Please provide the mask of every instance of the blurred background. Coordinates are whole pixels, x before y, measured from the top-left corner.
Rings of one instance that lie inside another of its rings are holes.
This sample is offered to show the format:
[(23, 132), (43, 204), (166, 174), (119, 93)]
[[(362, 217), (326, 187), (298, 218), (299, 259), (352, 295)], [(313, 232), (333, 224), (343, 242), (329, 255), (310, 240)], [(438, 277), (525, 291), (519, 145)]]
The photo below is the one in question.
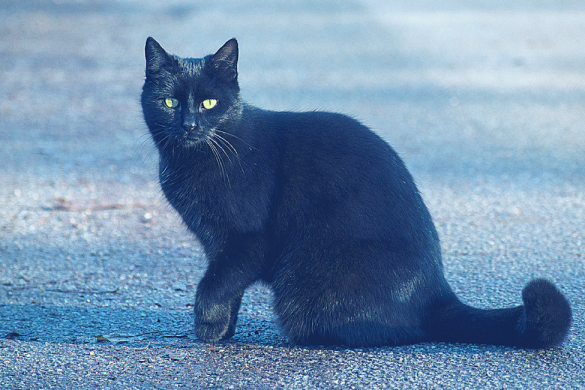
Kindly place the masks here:
[[(265, 108), (296, 110), (324, 109), (344, 112), (365, 121), (415, 164), (426, 170), (447, 163), (453, 169), (511, 169), (539, 163), (544, 171), (579, 160), (584, 144), (582, 106), (585, 83), (585, 57), (579, 42), (585, 27), (582, 1), (517, 1), (445, 1), (440, 4), (430, 1), (238, 1), (139, 1), (27, 0), (0, 2), (0, 94), (0, 122), (6, 168), (27, 175), (32, 163), (36, 175), (54, 175), (51, 171), (58, 164), (62, 175), (71, 174), (75, 162), (103, 172), (104, 166), (118, 166), (127, 158), (134, 158), (135, 140), (145, 133), (138, 104), (144, 65), (143, 45), (147, 36), (153, 36), (170, 52), (183, 56), (199, 57), (213, 52), (232, 36), (240, 41), (240, 81), (244, 97), (251, 103)], [(464, 150), (451, 145), (466, 142)]]

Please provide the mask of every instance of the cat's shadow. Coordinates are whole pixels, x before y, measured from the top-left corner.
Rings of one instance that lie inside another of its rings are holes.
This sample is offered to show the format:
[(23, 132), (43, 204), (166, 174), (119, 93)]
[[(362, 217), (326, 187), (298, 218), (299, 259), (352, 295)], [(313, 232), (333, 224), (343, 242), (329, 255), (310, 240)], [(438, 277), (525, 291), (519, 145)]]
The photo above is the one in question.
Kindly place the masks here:
[[(74, 306), (24, 305), (8, 304), (0, 306), (0, 338), (53, 343), (106, 344), (134, 346), (138, 347), (152, 343), (163, 343), (167, 344), (179, 339), (195, 343), (200, 343), (193, 333), (193, 313), (189, 310), (144, 310), (129, 308), (91, 307), (86, 308)], [(245, 314), (240, 314), (236, 337), (223, 343), (240, 343), (264, 345), (286, 345), (286, 339), (279, 335), (277, 325), (269, 319), (250, 317)]]

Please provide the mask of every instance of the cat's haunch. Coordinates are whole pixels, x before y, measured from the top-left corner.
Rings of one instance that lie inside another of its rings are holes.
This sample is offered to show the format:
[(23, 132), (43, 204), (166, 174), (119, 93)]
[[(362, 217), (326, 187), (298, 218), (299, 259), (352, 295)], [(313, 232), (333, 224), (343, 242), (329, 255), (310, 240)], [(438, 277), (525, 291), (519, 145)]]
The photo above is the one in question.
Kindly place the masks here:
[(274, 292), (274, 308), (284, 335), (297, 344), (364, 346), (396, 345), (432, 341), (496, 344), (532, 348), (548, 348), (562, 343), (570, 327), (571, 311), (567, 300), (548, 280), (531, 281), (523, 291), (524, 306), (504, 309), (484, 310), (467, 306), (458, 299), (444, 278), (439, 238), (430, 215), (406, 167), (394, 150), (371, 130), (348, 116), (324, 112), (274, 112), (260, 109), (242, 102), (238, 81), (238, 43), (232, 38), (214, 54), (201, 58), (181, 58), (167, 53), (152, 37), (146, 41), (146, 77), (141, 98), (144, 117), (160, 155), (160, 183), (166, 197), (204, 247), (209, 267), (197, 287), (195, 307), (195, 332), (200, 339), (210, 342), (228, 338), (235, 334), (238, 311), (246, 287), (259, 280), (268, 284)]

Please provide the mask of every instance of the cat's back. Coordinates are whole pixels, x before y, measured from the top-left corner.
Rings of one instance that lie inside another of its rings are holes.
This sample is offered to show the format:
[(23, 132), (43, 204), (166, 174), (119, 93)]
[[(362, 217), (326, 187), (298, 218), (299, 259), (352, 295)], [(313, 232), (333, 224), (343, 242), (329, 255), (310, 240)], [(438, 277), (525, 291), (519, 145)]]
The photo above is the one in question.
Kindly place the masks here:
[(305, 142), (307, 147), (315, 146), (325, 148), (338, 148), (349, 144), (353, 145), (352, 150), (358, 149), (363, 144), (364, 147), (381, 146), (385, 143), (373, 132), (367, 127), (357, 120), (349, 116), (338, 113), (322, 111), (310, 111), (308, 112), (273, 112), (268, 115), (273, 115), (275, 127), (281, 134), (286, 139), (290, 142)]
[(286, 158), (291, 158), (298, 162), (304, 158), (316, 163), (320, 161), (331, 162), (342, 160), (351, 164), (363, 165), (374, 159), (379, 163), (384, 160), (393, 164), (401, 162), (396, 153), (385, 141), (366, 126), (352, 117), (338, 113), (322, 111), (293, 112), (289, 111), (273, 111), (263, 110), (251, 107), (250, 116), (254, 125), (254, 131), (258, 137), (270, 135)]

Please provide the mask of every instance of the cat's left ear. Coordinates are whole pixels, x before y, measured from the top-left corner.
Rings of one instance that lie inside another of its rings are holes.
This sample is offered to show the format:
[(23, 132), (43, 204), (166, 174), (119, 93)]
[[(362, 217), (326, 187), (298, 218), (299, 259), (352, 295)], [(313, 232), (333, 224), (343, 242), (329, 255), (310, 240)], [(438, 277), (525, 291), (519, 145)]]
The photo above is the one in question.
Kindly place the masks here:
[(165, 66), (171, 64), (171, 58), (169, 55), (160, 45), (153, 37), (149, 37), (146, 42), (145, 50), (146, 64), (146, 72), (147, 76), (151, 76), (157, 73)]
[(226, 79), (231, 80), (236, 79), (237, 75), (238, 47), (237, 39), (232, 38), (223, 45), (212, 57), (211, 62), (213, 69), (223, 75)]

